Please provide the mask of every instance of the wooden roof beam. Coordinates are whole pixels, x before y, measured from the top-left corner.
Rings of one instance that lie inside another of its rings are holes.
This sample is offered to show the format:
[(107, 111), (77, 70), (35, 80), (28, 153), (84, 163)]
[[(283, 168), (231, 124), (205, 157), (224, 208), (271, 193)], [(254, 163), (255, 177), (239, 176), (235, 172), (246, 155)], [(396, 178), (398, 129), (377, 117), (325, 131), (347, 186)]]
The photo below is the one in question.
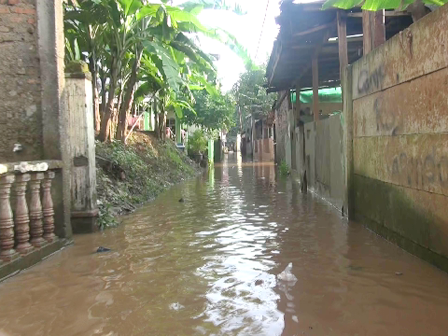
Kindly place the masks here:
[[(407, 16), (411, 16), (409, 15), (411, 14), (406, 11), (385, 11), (385, 16), (388, 17), (396, 17)], [(357, 12), (355, 13), (347, 13), (347, 17), (354, 18), (362, 18), (363, 16), (362, 12)]]
[(302, 36), (319, 31), (325, 29), (332, 27), (335, 25), (335, 22), (331, 22), (329, 23), (317, 26), (307, 30), (299, 32), (294, 33), (293, 36), (296, 37)]
[(342, 74), (348, 64), (348, 56), (347, 39), (346, 24), (347, 18), (345, 15), (346, 13), (341, 10), (337, 10), (337, 18), (338, 40), (338, 50), (339, 66), (340, 70), (339, 73)]
[(269, 83), (271, 83), (273, 78), (275, 74), (276, 69), (280, 58), (281, 57), (282, 49), (282, 45), (281, 42), (276, 56), (276, 58), (273, 66), (271, 75), (269, 79)]

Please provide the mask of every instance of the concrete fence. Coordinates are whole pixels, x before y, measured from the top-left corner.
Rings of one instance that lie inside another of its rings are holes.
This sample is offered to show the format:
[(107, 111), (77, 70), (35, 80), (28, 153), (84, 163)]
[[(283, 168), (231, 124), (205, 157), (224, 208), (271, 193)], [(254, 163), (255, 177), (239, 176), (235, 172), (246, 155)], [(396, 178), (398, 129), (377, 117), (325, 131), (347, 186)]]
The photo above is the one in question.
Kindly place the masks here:
[[(343, 148), (343, 127), (341, 119), (341, 115), (335, 115), (328, 118), (314, 122), (306, 123), (303, 128), (304, 133), (302, 136), (300, 128), (296, 128), (296, 149), (297, 167), (301, 167), (301, 173), (306, 172), (306, 176), (308, 188), (315, 192), (326, 199), (333, 205), (341, 211), (344, 203), (344, 171)], [(303, 146), (305, 150), (305, 154), (303, 157)], [(304, 140), (305, 146), (302, 145)]]
[(347, 68), (342, 78), (344, 102), (343, 114), (295, 127), (293, 114), (294, 110), (283, 92), (279, 94), (279, 102), (276, 108), (276, 162), (285, 161), (309, 188), (326, 199), (349, 216), (405, 249), (443, 269), (448, 272), (448, 51), (448, 6), (445, 5), (395, 36)]
[(413, 253), (448, 271), (448, 92), (448, 6), (444, 6), (420, 20), (355, 63), (348, 69), (345, 91), (346, 107), (344, 113), (350, 121), (347, 129), (348, 179), (349, 200), (353, 217), (365, 223), (375, 231)]
[(1, 199), (0, 212), (0, 278), (20, 269), (27, 268), (71, 241), (72, 233), (70, 218), (70, 174), (71, 168), (69, 128), (69, 122), (64, 103), (65, 86), (64, 69), (64, 42), (62, 1), (52, 0), (2, 0), (0, 4), (0, 113), (0, 131), (1, 135), (0, 150), (0, 178)]

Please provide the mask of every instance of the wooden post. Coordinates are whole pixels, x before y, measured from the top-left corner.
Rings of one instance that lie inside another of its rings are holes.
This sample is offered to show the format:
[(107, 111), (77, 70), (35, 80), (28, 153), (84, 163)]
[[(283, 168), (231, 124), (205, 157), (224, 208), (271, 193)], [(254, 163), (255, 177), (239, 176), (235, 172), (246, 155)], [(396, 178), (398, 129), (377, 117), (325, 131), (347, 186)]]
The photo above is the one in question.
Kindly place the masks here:
[(375, 11), (377, 12), (367, 11), (363, 10), (363, 18), (362, 16), (363, 24), (363, 54), (365, 55), (375, 48), (384, 43), (386, 39), (385, 22), (385, 10)]
[(43, 225), (42, 221), (43, 217), (41, 201), (40, 194), (41, 181), (44, 177), (44, 173), (33, 173), (30, 183), (31, 196), (30, 207), (30, 218), (31, 222), (30, 224), (31, 240), (31, 244), (36, 247), (42, 247), (46, 241), (43, 238)]
[(346, 18), (345, 11), (341, 10), (337, 10), (337, 18), (338, 40), (339, 57), (340, 71), (340, 78), (342, 81), (343, 73), (348, 63), (347, 41), (346, 24)]
[(30, 174), (22, 174), (17, 176), (15, 188), (16, 194), (15, 223), (16, 221), (16, 235), (17, 245), (16, 250), (21, 254), (26, 254), (30, 252), (33, 248), (29, 242), (30, 236), (29, 232), (30, 230), (30, 225), (29, 212), (26, 197), (26, 193), (27, 185), (30, 180)]
[(318, 55), (316, 52), (315, 56), (312, 61), (312, 74), (313, 94), (313, 109), (314, 121), (318, 121), (319, 119), (319, 111), (318, 90), (319, 85), (318, 80)]
[(0, 251), (0, 258), (5, 261), (9, 261), (13, 259), (17, 256), (17, 252), (13, 249), (14, 245), (14, 224), (12, 211), (10, 203), (10, 196), (11, 186), (15, 179), (15, 175), (5, 175), (0, 178)]
[(53, 202), (51, 193), (51, 189), (52, 179), (54, 179), (55, 175), (54, 171), (50, 171), (45, 173), (45, 177), (42, 183), (43, 195), (42, 207), (43, 209), (43, 228), (44, 232), (43, 237), (46, 241), (51, 242), (55, 241), (54, 226), (54, 215)]

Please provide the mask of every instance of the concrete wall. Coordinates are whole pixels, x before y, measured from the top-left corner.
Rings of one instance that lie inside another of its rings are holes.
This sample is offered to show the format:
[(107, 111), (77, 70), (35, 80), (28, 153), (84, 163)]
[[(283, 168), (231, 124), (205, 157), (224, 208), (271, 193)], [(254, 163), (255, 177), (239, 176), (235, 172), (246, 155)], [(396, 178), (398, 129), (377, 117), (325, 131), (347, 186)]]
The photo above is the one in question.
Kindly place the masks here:
[[(339, 209), (342, 210), (345, 194), (345, 160), (343, 143), (344, 138), (341, 114), (314, 122), (310, 122), (298, 127), (294, 123), (293, 111), (287, 97), (277, 106), (275, 123), (276, 131), (275, 159), (278, 164), (284, 160), (292, 170), (293, 174), (299, 176), (299, 180), (303, 183), (305, 174), (307, 187), (314, 192), (323, 197)], [(341, 110), (342, 104), (326, 104), (326, 111), (330, 111)], [(304, 104), (299, 107), (304, 109)]]
[(272, 161), (274, 160), (274, 143), (272, 138), (263, 138), (265, 139), (254, 140), (254, 160), (261, 162)]
[(353, 159), (353, 209), (355, 218), (367, 223), (372, 229), (403, 247), (448, 271), (448, 87), (448, 30), (448, 6), (443, 6), (419, 21), (352, 65), (353, 129)]
[[(275, 158), (277, 165), (284, 161), (291, 167), (291, 157), (290, 132), (289, 116), (292, 112), (290, 111), (289, 96), (288, 96), (282, 100), (279, 105), (276, 109), (275, 114), (276, 140), (275, 149)], [(283, 96), (284, 91), (279, 93), (279, 97)]]
[[(36, 164), (44, 161), (55, 174), (51, 189), (54, 211), (55, 233), (60, 239), (34, 252), (8, 263), (0, 265), (0, 277), (17, 270), (29, 267), (71, 240), (72, 232), (70, 218), (70, 170), (71, 166), (69, 130), (69, 122), (64, 103), (65, 80), (64, 75), (64, 41), (62, 0), (0, 0), (0, 132), (2, 136), (0, 144), (0, 163), (9, 167), (14, 167), (16, 163), (26, 161)], [(18, 175), (12, 168), (8, 172)], [(19, 151), (12, 151), (15, 146)]]
[[(56, 234), (60, 237), (70, 237), (72, 233), (70, 222), (70, 153), (68, 133), (68, 118), (64, 108), (64, 43), (62, 2), (57, 0), (0, 0), (0, 131), (2, 138), (0, 145), (0, 163), (40, 160), (56, 160), (58, 167), (52, 189), (55, 212)], [(22, 151), (13, 152), (14, 144), (21, 144)]]
[(336, 207), (341, 210), (344, 202), (344, 192), (345, 188), (344, 179), (343, 133), (343, 128), (340, 115), (336, 115), (329, 118), (315, 122), (307, 123), (304, 125), (305, 151), (305, 159), (303, 163), (301, 150), (303, 143), (301, 139), (299, 128), (297, 128), (298, 139), (297, 140), (297, 167), (300, 167), (299, 172), (306, 170), (308, 188), (320, 195)]

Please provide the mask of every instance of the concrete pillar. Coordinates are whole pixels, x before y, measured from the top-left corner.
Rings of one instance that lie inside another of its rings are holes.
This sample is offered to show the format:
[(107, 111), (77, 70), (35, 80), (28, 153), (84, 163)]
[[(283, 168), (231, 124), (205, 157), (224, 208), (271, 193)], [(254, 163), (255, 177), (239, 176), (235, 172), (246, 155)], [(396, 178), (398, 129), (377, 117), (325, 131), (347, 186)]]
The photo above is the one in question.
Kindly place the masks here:
[(314, 120), (315, 122), (319, 120), (319, 107), (318, 90), (319, 86), (318, 77), (319, 79), (318, 72), (318, 54), (316, 54), (313, 59), (312, 62), (312, 74), (313, 94), (313, 110)]
[(175, 119), (175, 128), (176, 144), (180, 144), (182, 143), (181, 130), (181, 123), (179, 119), (176, 114)]
[(343, 125), (344, 129), (344, 144), (343, 149), (345, 160), (345, 190), (343, 212), (344, 214), (348, 214), (348, 218), (350, 219), (354, 218), (354, 204), (353, 181), (353, 110), (352, 87), (352, 67), (348, 65), (343, 73), (342, 81), (343, 103), (343, 112), (345, 124)]
[(87, 233), (95, 231), (97, 227), (96, 221), (98, 216), (96, 182), (95, 151), (95, 146), (93, 118), (94, 113), (93, 108), (92, 86), (90, 73), (86, 64), (79, 64), (69, 65), (66, 70), (71, 72), (66, 74), (66, 107), (69, 117), (70, 129), (68, 133), (71, 145), (72, 165), (71, 191), (72, 201), (71, 215), (73, 231), (76, 233)]
[(208, 162), (209, 164), (213, 164), (214, 160), (214, 141), (213, 139), (209, 139), (208, 142)]
[(64, 89), (65, 85), (64, 70), (64, 57), (65, 45), (64, 40), (63, 7), (61, 0), (36, 0), (37, 28), (38, 41), (37, 45), (40, 67), (40, 83), (42, 118), (42, 144), (43, 156), (45, 160), (62, 160), (62, 169), (57, 171), (53, 184), (53, 193), (59, 196), (54, 198), (56, 233), (59, 237), (70, 238), (72, 234), (70, 215), (71, 198), (70, 193), (70, 171), (71, 163), (69, 139), (67, 135), (69, 128), (68, 117), (64, 102)]
[(143, 120), (143, 130), (145, 131), (149, 131), (150, 129), (150, 112), (146, 111), (145, 113), (144, 111)]

